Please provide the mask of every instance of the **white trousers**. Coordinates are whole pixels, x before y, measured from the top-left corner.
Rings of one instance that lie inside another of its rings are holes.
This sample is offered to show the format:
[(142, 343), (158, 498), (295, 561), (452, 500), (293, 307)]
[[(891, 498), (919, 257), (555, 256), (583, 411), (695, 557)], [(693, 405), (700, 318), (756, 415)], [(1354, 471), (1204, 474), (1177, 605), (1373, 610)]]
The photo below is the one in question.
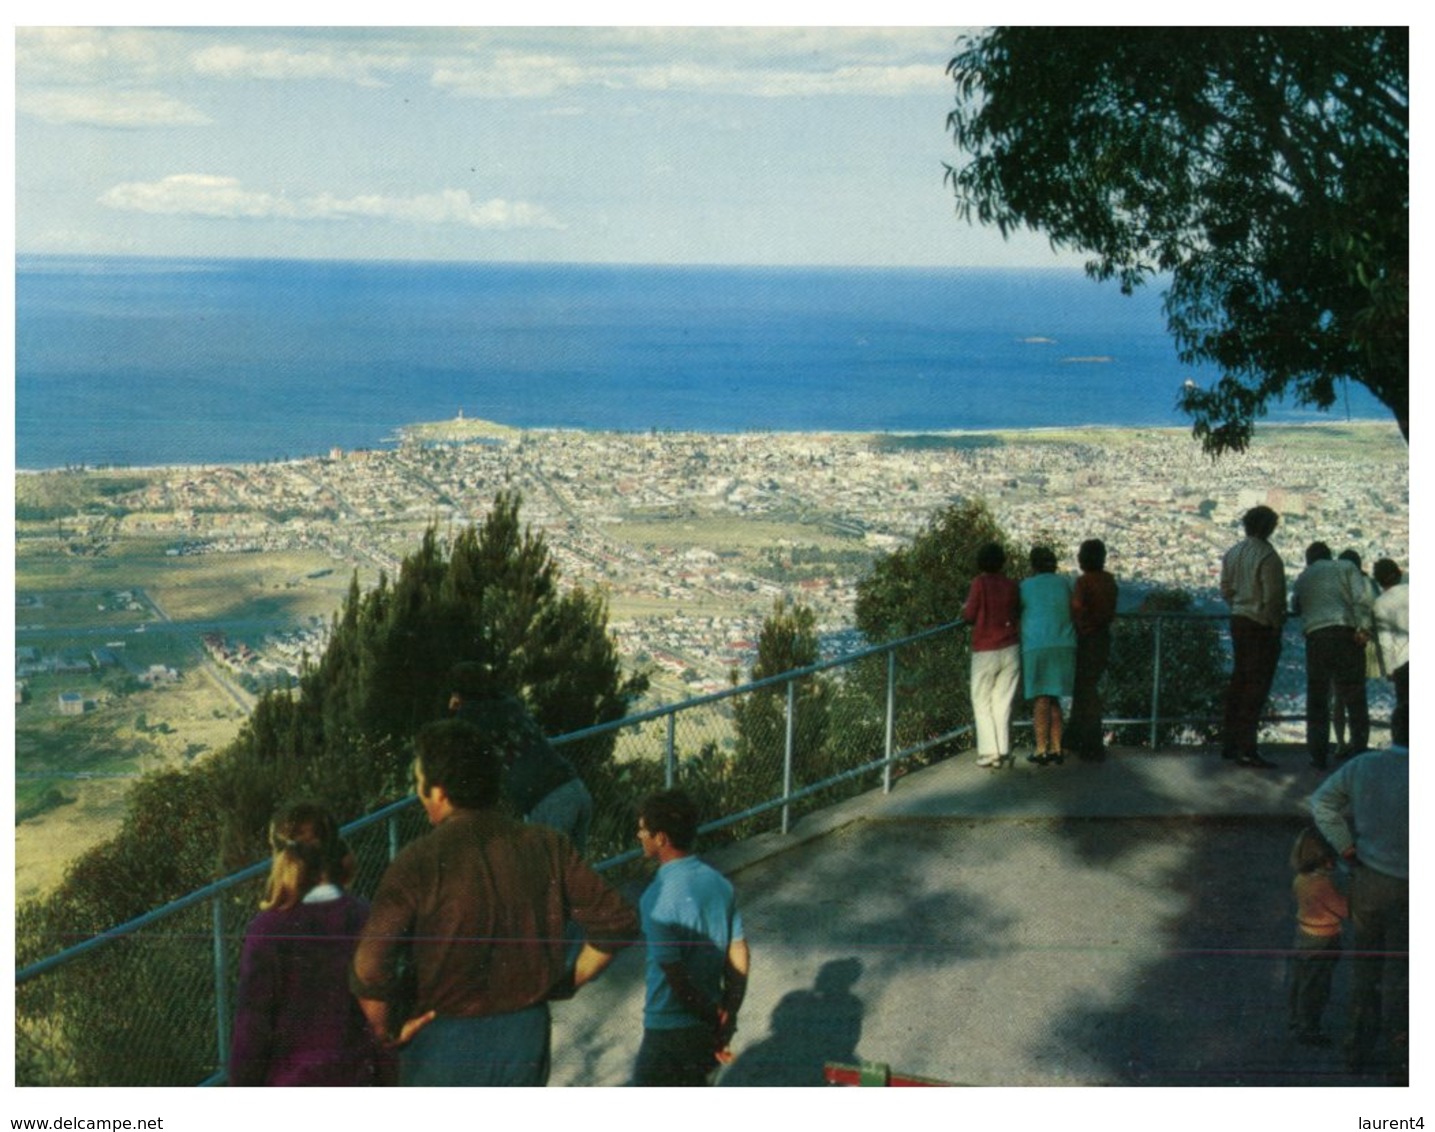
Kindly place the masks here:
[(1008, 754), (1010, 747), (1009, 727), (1015, 693), (1020, 679), (1020, 650), (1017, 644), (1004, 649), (973, 652), (971, 656), (971, 699), (976, 731), (978, 758), (992, 758)]

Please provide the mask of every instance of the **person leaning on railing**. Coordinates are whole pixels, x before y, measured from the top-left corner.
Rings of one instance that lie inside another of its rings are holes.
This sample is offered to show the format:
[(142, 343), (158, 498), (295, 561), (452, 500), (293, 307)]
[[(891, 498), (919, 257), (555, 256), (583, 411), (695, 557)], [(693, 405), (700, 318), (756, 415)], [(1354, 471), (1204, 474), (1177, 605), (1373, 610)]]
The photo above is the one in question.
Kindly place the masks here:
[(1373, 627), (1371, 590), (1357, 566), (1347, 561), (1336, 561), (1328, 544), (1318, 540), (1306, 547), (1306, 566), (1294, 584), (1290, 612), (1302, 618), (1306, 647), (1307, 687), (1307, 747), (1313, 768), (1324, 769), (1328, 766), (1330, 742), (1331, 690), (1345, 705), (1350, 728), (1349, 754), (1368, 749), (1370, 725), (1365, 683), (1365, 647)]
[(973, 579), (962, 612), (962, 620), (972, 625), (970, 695), (977, 739), (977, 765), (984, 767), (1011, 766), (1009, 725), (1014, 697), (1020, 677), (1020, 592), (1017, 583), (1003, 573), (1006, 556), (1001, 544), (991, 541), (980, 548), (975, 559), (979, 574)]
[(1071, 617), (1077, 636), (1077, 644), (1071, 712), (1066, 729), (1066, 746), (1085, 761), (1102, 761), (1105, 757), (1103, 715), (1100, 681), (1109, 663), (1112, 639), (1111, 627), (1116, 615), (1119, 589), (1115, 580), (1105, 569), (1107, 550), (1102, 539), (1088, 539), (1081, 544), (1078, 553), (1078, 564), (1081, 570), (1072, 592)]
[(1069, 578), (1056, 574), (1057, 558), (1050, 546), (1033, 546), (1029, 556), (1032, 574), (1021, 583), (1021, 664), (1026, 699), (1032, 702), (1035, 749), (1026, 759), (1037, 766), (1061, 765), (1065, 759), (1061, 698), (1073, 694), (1076, 652), (1076, 635), (1071, 616), (1073, 587)]

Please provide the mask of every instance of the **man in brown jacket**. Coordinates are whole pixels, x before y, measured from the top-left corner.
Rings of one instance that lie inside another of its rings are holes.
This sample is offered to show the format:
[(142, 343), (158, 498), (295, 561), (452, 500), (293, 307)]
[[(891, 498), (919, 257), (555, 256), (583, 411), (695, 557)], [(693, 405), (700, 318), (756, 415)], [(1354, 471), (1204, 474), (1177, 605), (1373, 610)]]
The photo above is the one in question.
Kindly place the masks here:
[[(519, 822), (499, 812), (501, 770), (493, 740), (465, 721), (445, 720), (426, 725), (417, 735), (414, 774), (418, 795), (434, 828), (395, 857), (381, 881), (355, 955), (350, 983), (376, 1035), (402, 1045), (400, 1081), (406, 1085), (544, 1085), (550, 1069), (550, 1000), (567, 997), (606, 968), (617, 951), (641, 938), (636, 912), (582, 860), (568, 838), (543, 826)], [(399, 959), (407, 948), (417, 983), (408, 1019), (390, 1017), (400, 992)], [(586, 936), (574, 969), (566, 968), (564, 926), (569, 919), (580, 925)]]

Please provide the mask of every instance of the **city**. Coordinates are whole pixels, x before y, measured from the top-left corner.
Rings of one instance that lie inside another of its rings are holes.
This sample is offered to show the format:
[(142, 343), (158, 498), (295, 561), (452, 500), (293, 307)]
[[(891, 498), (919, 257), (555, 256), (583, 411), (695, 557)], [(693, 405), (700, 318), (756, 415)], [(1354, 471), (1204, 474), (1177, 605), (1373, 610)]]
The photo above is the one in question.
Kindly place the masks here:
[(1081, 538), (1105, 538), (1129, 609), (1145, 586), (1187, 588), (1202, 609), (1223, 609), (1213, 589), (1221, 552), (1236, 539), (1241, 511), (1265, 501), (1284, 515), (1274, 540), (1293, 581), (1307, 543), (1316, 538), (1409, 565), (1408, 454), (1395, 426), (1372, 422), (1263, 429), (1252, 451), (1211, 462), (1183, 430), (1096, 430), (942, 435), (520, 432), (467, 419), (407, 429), (397, 447), (243, 466), (76, 470), (23, 474), (17, 478), (17, 888), (34, 895), (58, 880), (66, 863), (120, 820), (129, 782), (146, 771), (182, 765), (229, 742), (263, 688), (287, 680), (325, 648), (329, 623), (354, 576), (362, 589), (395, 572), (431, 524), (444, 533), (483, 519), (501, 489), (522, 492), (521, 519), (543, 536), (560, 569), (560, 585), (594, 587), (608, 602), (611, 632), (625, 664), (651, 673), (650, 703), (674, 703), (748, 677), (763, 619), (780, 597), (813, 608), (826, 655), (851, 651), (862, 643), (852, 624), (856, 586), (877, 554), (901, 546), (955, 499), (980, 497), (1017, 544), (1050, 537), (1072, 558)]

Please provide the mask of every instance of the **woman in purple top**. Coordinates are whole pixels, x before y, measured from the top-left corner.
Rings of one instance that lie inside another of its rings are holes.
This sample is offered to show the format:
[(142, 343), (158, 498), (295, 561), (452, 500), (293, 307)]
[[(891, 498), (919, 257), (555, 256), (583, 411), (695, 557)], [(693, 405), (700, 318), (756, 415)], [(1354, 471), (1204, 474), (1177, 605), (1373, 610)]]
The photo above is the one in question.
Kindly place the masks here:
[(389, 1080), (389, 1057), (371, 1036), (363, 1016), (348, 987), (348, 968), (368, 911), (366, 902), (343, 891), (353, 863), (332, 816), (319, 806), (300, 803), (271, 822), (270, 837), (274, 857), (261, 911), (247, 927), (241, 958), (229, 1068), (230, 1085), (373, 1085)]

